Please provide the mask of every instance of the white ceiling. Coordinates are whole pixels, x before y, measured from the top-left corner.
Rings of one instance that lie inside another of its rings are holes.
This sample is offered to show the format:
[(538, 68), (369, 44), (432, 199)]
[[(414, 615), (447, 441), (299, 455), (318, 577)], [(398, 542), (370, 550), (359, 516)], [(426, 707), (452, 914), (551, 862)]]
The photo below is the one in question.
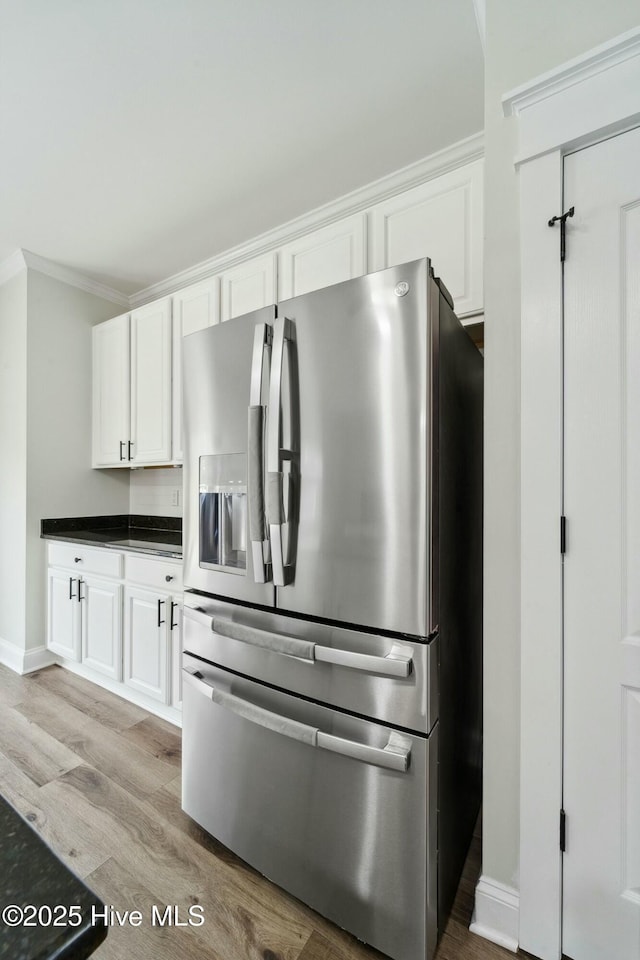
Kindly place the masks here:
[(57, 0), (0, 0), (0, 263), (20, 246), (130, 294), (483, 129), (483, 57), (472, 0)]

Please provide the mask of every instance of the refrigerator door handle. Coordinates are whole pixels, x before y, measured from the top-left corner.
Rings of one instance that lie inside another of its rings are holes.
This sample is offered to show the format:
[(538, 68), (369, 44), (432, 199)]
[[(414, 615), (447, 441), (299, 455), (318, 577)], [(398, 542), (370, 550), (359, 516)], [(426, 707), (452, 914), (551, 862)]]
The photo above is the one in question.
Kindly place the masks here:
[(270, 579), (270, 566), (269, 541), (266, 535), (264, 500), (264, 433), (265, 409), (261, 402), (262, 392), (264, 352), (270, 345), (270, 327), (265, 323), (260, 323), (255, 328), (251, 369), (250, 392), (250, 404), (248, 410), (248, 487), (249, 533), (255, 582), (264, 583)]
[(185, 606), (184, 615), (221, 636), (265, 649), (275, 653), (310, 662), (321, 662), (353, 669), (391, 678), (406, 678), (411, 674), (413, 667), (412, 653), (404, 646), (396, 641), (386, 656), (371, 655), (343, 649), (330, 647), (296, 637), (263, 630), (222, 617), (209, 615), (202, 611)]
[(206, 682), (198, 671), (194, 672), (183, 668), (184, 679), (187, 684), (219, 706), (251, 722), (294, 740), (350, 758), (399, 772), (407, 772), (409, 765), (412, 741), (393, 730), (384, 749), (322, 732), (317, 728), (266, 709), (229, 692), (218, 688)]
[(281, 423), (282, 377), (285, 343), (290, 338), (290, 321), (282, 316), (274, 321), (274, 329), (269, 397), (269, 415), (267, 445), (267, 462), (268, 484), (267, 507), (274, 586), (284, 586), (286, 582), (286, 573), (284, 559), (282, 523), (285, 522), (283, 496), (283, 477), (281, 451)]

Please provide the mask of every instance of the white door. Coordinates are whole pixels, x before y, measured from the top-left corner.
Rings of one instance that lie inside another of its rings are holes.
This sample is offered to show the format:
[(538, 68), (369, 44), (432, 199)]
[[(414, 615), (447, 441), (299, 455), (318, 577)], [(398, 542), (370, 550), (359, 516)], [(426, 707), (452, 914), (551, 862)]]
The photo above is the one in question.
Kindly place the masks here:
[(124, 611), (124, 682), (133, 688), (164, 703), (168, 703), (169, 649), (169, 636), (168, 623), (171, 612), (169, 595), (162, 595), (136, 587), (126, 586)]
[(130, 378), (129, 315), (125, 314), (97, 325), (92, 329), (93, 379), (92, 437), (93, 441), (93, 466), (128, 465), (128, 442), (130, 438)]
[(89, 578), (80, 581), (80, 591), (82, 615), (81, 627), (82, 639), (82, 660), (85, 665), (115, 680), (120, 681), (122, 674), (122, 589), (120, 585), (97, 579)]
[(80, 638), (80, 618), (78, 598), (79, 577), (74, 577), (67, 571), (48, 568), (48, 630), (47, 645), (49, 649), (67, 659), (79, 661), (81, 649)]
[(565, 602), (565, 694), (564, 807), (566, 811), (566, 851), (563, 858), (563, 952), (574, 960), (637, 960), (640, 956), (640, 129), (636, 129), (565, 158), (565, 209), (575, 205), (575, 216), (568, 221), (565, 272), (565, 512), (567, 519), (567, 551), (564, 562)]
[(282, 247), (279, 252), (280, 268), (278, 272), (279, 300), (283, 300), (366, 274), (366, 214), (361, 213), (344, 219), (302, 237)]
[(131, 439), (133, 446), (131, 459), (132, 463), (165, 463), (171, 460), (171, 302), (169, 297), (137, 309), (131, 313)]
[(195, 284), (173, 295), (172, 300), (172, 362), (173, 372), (172, 395), (172, 460), (177, 461), (183, 460), (182, 438), (182, 338), (219, 322), (220, 316), (220, 282), (218, 277), (212, 277), (202, 282)]
[(221, 319), (225, 321), (275, 303), (277, 299), (277, 262), (275, 253), (270, 253), (244, 262), (220, 275), (221, 283)]

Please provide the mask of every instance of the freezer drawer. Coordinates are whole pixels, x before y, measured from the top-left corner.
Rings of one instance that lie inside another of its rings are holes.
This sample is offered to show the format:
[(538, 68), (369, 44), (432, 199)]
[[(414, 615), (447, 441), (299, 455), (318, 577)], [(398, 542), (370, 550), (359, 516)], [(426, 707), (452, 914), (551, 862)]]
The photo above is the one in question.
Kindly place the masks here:
[(249, 608), (187, 593), (184, 606), (184, 650), (203, 659), (297, 694), (368, 717), (428, 734), (438, 717), (438, 639), (425, 643), (387, 637)]
[(436, 803), (437, 724), (429, 738), (406, 734), (285, 694), (185, 655), (183, 661), (184, 703), (183, 809), (210, 833), (277, 884), (359, 938), (399, 960), (424, 960), (434, 954), (436, 939)]

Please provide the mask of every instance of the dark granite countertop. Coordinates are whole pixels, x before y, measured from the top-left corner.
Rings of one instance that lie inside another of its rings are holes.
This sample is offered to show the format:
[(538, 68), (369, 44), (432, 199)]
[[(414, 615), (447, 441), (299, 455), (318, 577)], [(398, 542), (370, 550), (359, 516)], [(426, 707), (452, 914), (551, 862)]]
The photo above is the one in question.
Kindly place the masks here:
[(115, 515), (90, 517), (45, 519), (41, 520), (41, 538), (63, 541), (178, 558), (182, 558), (182, 522), (181, 518), (134, 515)]
[[(107, 927), (99, 915), (105, 906), (86, 885), (72, 873), (7, 801), (0, 797), (0, 939), (0, 960), (83, 960), (90, 956), (107, 935)], [(65, 926), (55, 926), (48, 920), (52, 910), (52, 919), (65, 920)], [(36, 925), (11, 924), (21, 916)], [(27, 906), (43, 910), (39, 915)]]

